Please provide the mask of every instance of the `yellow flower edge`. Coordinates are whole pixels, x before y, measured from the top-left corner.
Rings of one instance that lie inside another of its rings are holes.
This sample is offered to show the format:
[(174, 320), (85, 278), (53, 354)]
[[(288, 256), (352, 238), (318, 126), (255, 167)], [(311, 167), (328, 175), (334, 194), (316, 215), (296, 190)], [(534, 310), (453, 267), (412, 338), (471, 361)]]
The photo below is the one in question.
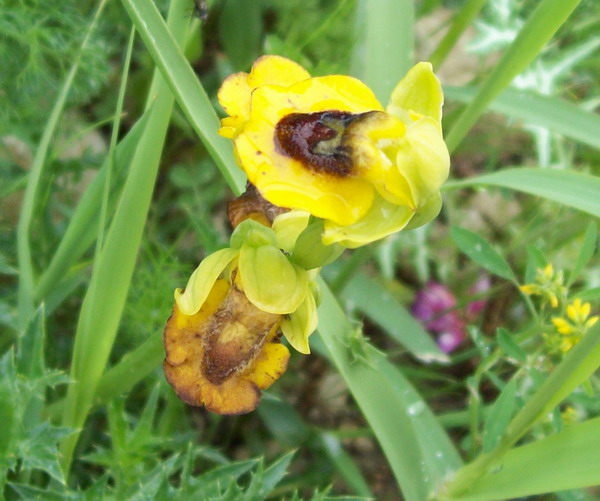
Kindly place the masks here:
[(254, 89), (263, 85), (274, 85), (287, 86), (311, 77), (310, 74), (295, 62), (280, 56), (269, 55), (258, 58), (253, 65), (250, 73), (241, 72), (233, 74), (226, 78), (218, 92), (218, 99), (225, 112), (230, 116), (225, 119), (219, 133), (225, 137), (231, 138), (235, 137), (237, 130), (249, 117), (251, 95)]
[(207, 298), (198, 312), (193, 315), (183, 315), (176, 304), (165, 329), (164, 338), (166, 357), (163, 366), (167, 379), (182, 400), (194, 406), (204, 405), (209, 411), (228, 415), (248, 413), (254, 410), (259, 403), (261, 391), (268, 388), (285, 372), (289, 358), (289, 350), (279, 342), (277, 334), (282, 316), (262, 312), (249, 303), (243, 293), (223, 279), (217, 279)]

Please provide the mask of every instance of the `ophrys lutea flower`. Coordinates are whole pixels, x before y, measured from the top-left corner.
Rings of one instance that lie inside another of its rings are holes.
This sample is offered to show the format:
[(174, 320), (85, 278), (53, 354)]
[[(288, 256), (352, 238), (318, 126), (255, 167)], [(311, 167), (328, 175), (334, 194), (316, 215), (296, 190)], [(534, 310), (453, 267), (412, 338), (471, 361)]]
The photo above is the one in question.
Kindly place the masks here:
[(164, 333), (166, 355), (164, 369), (168, 380), (182, 399), (193, 405), (204, 405), (209, 410), (222, 414), (238, 414), (253, 411), (260, 400), (260, 391), (267, 388), (286, 371), (290, 351), (279, 341), (283, 332), (292, 347), (303, 353), (309, 353), (308, 337), (316, 328), (315, 278), (316, 270), (308, 271), (290, 261), (289, 255), (300, 232), (306, 227), (308, 218), (305, 214), (291, 213), (279, 214), (274, 220), (274, 229), (251, 218), (271, 222), (263, 207), (253, 196), (232, 207), (233, 221), (241, 221), (232, 235), (229, 248), (222, 249), (205, 258), (191, 276), (184, 290), (175, 290), (175, 306)]
[(443, 98), (440, 85), (428, 63), (420, 63), (411, 69), (393, 92), (388, 106), (384, 109), (369, 88), (352, 77), (336, 75), (312, 78), (302, 67), (287, 59), (276, 56), (265, 56), (256, 61), (250, 73), (237, 73), (227, 78), (219, 92), (219, 100), (229, 116), (222, 121), (221, 135), (233, 139), (238, 162), (265, 199), (277, 206), (305, 211), (324, 220), (323, 243), (329, 244), (338, 242), (347, 247), (357, 247), (406, 228), (422, 225), (437, 215), (441, 205), (439, 187), (448, 176), (449, 160), (441, 129), (441, 109)]

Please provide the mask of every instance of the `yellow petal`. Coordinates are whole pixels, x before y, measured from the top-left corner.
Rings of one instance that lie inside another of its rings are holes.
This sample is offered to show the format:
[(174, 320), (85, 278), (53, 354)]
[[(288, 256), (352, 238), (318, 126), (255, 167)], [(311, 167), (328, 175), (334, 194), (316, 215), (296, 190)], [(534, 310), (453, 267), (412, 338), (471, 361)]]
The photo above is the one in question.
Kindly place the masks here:
[(312, 293), (308, 293), (304, 301), (295, 312), (292, 313), (282, 320), (281, 329), (284, 335), (292, 347), (301, 353), (306, 354), (310, 354), (310, 349), (308, 341), (309, 336), (316, 330), (318, 321), (316, 303)]
[(573, 322), (577, 322), (578, 318), (579, 309), (578, 308), (577, 299), (574, 304), (568, 305), (566, 310), (567, 314), (567, 315)]
[(199, 311), (209, 294), (213, 285), (219, 276), (230, 262), (238, 255), (238, 250), (226, 248), (215, 252), (204, 259), (190, 277), (183, 293), (181, 289), (176, 289), (174, 296), (179, 309), (184, 315), (194, 315)]
[(323, 244), (328, 245), (335, 243), (339, 243), (344, 246), (350, 248), (355, 248), (369, 243), (382, 238), (403, 229), (413, 217), (414, 213), (411, 209), (401, 206), (397, 206), (385, 200), (377, 195), (368, 213), (356, 223), (345, 226), (338, 225), (330, 221), (326, 221), (324, 226), (325, 230), (323, 234)]
[(234, 137), (235, 131), (249, 119), (250, 113), (250, 106), (252, 89), (248, 83), (248, 74), (239, 72), (231, 75), (226, 78), (218, 92), (217, 96), (220, 103), (224, 110), (231, 117), (227, 117), (222, 120), (222, 126), (219, 133), (225, 137)]
[(591, 309), (591, 304), (588, 302), (581, 304), (580, 314), (581, 318), (581, 322), (582, 321), (589, 316)]
[(333, 110), (360, 113), (377, 110), (382, 110), (382, 106), (368, 87), (358, 80), (347, 76), (327, 76), (311, 78), (295, 84), (290, 87), (264, 86), (258, 88), (252, 93), (251, 120), (266, 120), (274, 127), (282, 117), (292, 113), (306, 113)]
[(301, 66), (292, 60), (276, 55), (266, 55), (257, 59), (254, 63), (248, 78), (248, 84), (253, 89), (265, 85), (275, 85), (288, 87), (300, 81), (310, 78), (310, 74)]
[(289, 351), (282, 343), (267, 342), (263, 348), (251, 370), (244, 375), (244, 379), (252, 382), (260, 389), (268, 389), (286, 370), (290, 355)]
[(519, 288), (523, 293), (528, 295), (532, 295), (537, 293), (537, 286), (533, 284), (525, 284), (520, 286), (519, 287)]
[(223, 119), (221, 128), (219, 132), (223, 137), (233, 138), (241, 126), (250, 118), (251, 94), (257, 87), (265, 85), (277, 85), (286, 87), (310, 77), (308, 73), (298, 64), (288, 59), (278, 56), (264, 56), (255, 61), (250, 74), (241, 72), (230, 75), (224, 81), (218, 92), (218, 99), (225, 112), (230, 116)]
[(559, 333), (567, 335), (573, 332), (573, 328), (567, 321), (562, 318), (558, 317), (554, 317), (553, 319), (552, 317), (552, 322)]
[(390, 102), (387, 108), (388, 112), (406, 120), (407, 114), (410, 110), (418, 113), (418, 114), (430, 117), (440, 123), (442, 110), (443, 98), (442, 89), (439, 81), (433, 72), (431, 63), (425, 62), (420, 62), (410, 69), (406, 76), (400, 81), (392, 93)]

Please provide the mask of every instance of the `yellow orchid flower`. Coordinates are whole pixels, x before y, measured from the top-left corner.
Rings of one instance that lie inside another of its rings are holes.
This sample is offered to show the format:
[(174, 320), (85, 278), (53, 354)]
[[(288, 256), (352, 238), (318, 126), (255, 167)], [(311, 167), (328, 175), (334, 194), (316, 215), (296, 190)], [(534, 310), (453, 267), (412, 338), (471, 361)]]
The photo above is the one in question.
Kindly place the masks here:
[(292, 251), (296, 240), (308, 224), (306, 215), (287, 212), (274, 219), (274, 230), (250, 218), (239, 223), (232, 235), (229, 248), (222, 249), (205, 258), (191, 276), (184, 290), (176, 289), (174, 311), (165, 328), (164, 339), (166, 355), (164, 369), (167, 378), (182, 400), (193, 405), (204, 405), (209, 410), (222, 414), (238, 414), (250, 412), (258, 405), (261, 390), (266, 389), (285, 372), (289, 356), (289, 350), (278, 341), (282, 333), (293, 347), (302, 353), (310, 353), (308, 338), (317, 326), (315, 270), (308, 271), (290, 261), (289, 256), (280, 249)]
[(278, 56), (263, 56), (256, 61), (249, 73), (238, 73), (226, 78), (219, 92), (219, 101), (229, 116), (223, 119), (220, 134), (233, 140), (238, 162), (264, 198), (276, 206), (301, 210), (324, 220), (322, 239), (325, 244), (339, 243), (347, 247), (358, 247), (400, 230), (424, 224), (437, 215), (441, 206), (439, 188), (448, 175), (449, 157), (441, 132), (442, 91), (429, 63), (420, 63), (413, 67), (393, 92), (386, 111), (367, 86), (352, 77), (336, 75), (312, 78), (299, 64)]

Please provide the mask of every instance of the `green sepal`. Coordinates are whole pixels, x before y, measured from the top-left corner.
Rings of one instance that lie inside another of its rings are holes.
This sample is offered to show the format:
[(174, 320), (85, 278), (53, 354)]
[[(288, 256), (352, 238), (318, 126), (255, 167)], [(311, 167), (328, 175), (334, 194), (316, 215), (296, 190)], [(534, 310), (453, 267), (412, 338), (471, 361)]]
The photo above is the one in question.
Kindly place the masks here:
[(381, 197), (376, 197), (372, 206), (369, 211), (362, 219), (351, 225), (344, 227), (328, 223), (325, 226), (325, 231), (323, 235), (324, 242), (338, 243), (343, 246), (349, 248), (356, 248), (380, 239), (403, 229), (408, 223), (414, 215), (413, 211), (407, 207), (394, 205)]
[(214, 284), (228, 264), (239, 254), (239, 250), (235, 249), (226, 248), (215, 252), (205, 258), (191, 275), (186, 286), (185, 291), (179, 288), (175, 290), (174, 296), (179, 310), (186, 315), (194, 315), (199, 311), (209, 294)]
[(323, 219), (312, 218), (305, 230), (298, 236), (293, 252), (290, 259), (296, 264), (307, 270), (319, 268), (334, 261), (344, 252), (345, 248), (337, 243), (326, 245), (322, 242), (323, 228)]
[(306, 297), (297, 310), (286, 317), (281, 324), (281, 330), (291, 346), (301, 353), (306, 354), (310, 354), (310, 349), (308, 341), (309, 336), (316, 330), (318, 320), (316, 303), (312, 292), (308, 292)]
[(277, 241), (279, 248), (284, 250), (289, 253), (293, 251), (297, 240), (300, 234), (307, 228), (310, 217), (310, 213), (304, 211), (294, 210), (277, 216), (273, 223), (272, 227), (276, 235)]
[(414, 215), (404, 229), (405, 230), (413, 229), (421, 226), (431, 221), (440, 213), (442, 205), (442, 198), (439, 192), (433, 195), (429, 200), (416, 211)]
[(248, 300), (261, 310), (276, 314), (287, 314), (296, 310), (304, 299), (308, 290), (308, 275), (306, 271), (298, 266), (291, 263), (285, 255), (276, 247), (267, 245), (256, 247), (249, 245), (243, 245), (240, 251), (238, 267), (243, 290)]
[(251, 219), (246, 219), (236, 227), (231, 236), (230, 241), (230, 247), (233, 249), (240, 249), (244, 245), (248, 245), (254, 247), (258, 247), (268, 245), (273, 246), (277, 246), (277, 239), (275, 233), (271, 228), (267, 227), (260, 223)]
[(441, 118), (443, 99), (442, 87), (439, 81), (433, 72), (431, 63), (425, 62), (420, 62), (410, 69), (406, 76), (399, 82), (393, 91), (386, 111), (391, 114), (395, 115), (404, 120), (408, 119), (407, 112), (412, 111), (432, 118), (440, 123)]

